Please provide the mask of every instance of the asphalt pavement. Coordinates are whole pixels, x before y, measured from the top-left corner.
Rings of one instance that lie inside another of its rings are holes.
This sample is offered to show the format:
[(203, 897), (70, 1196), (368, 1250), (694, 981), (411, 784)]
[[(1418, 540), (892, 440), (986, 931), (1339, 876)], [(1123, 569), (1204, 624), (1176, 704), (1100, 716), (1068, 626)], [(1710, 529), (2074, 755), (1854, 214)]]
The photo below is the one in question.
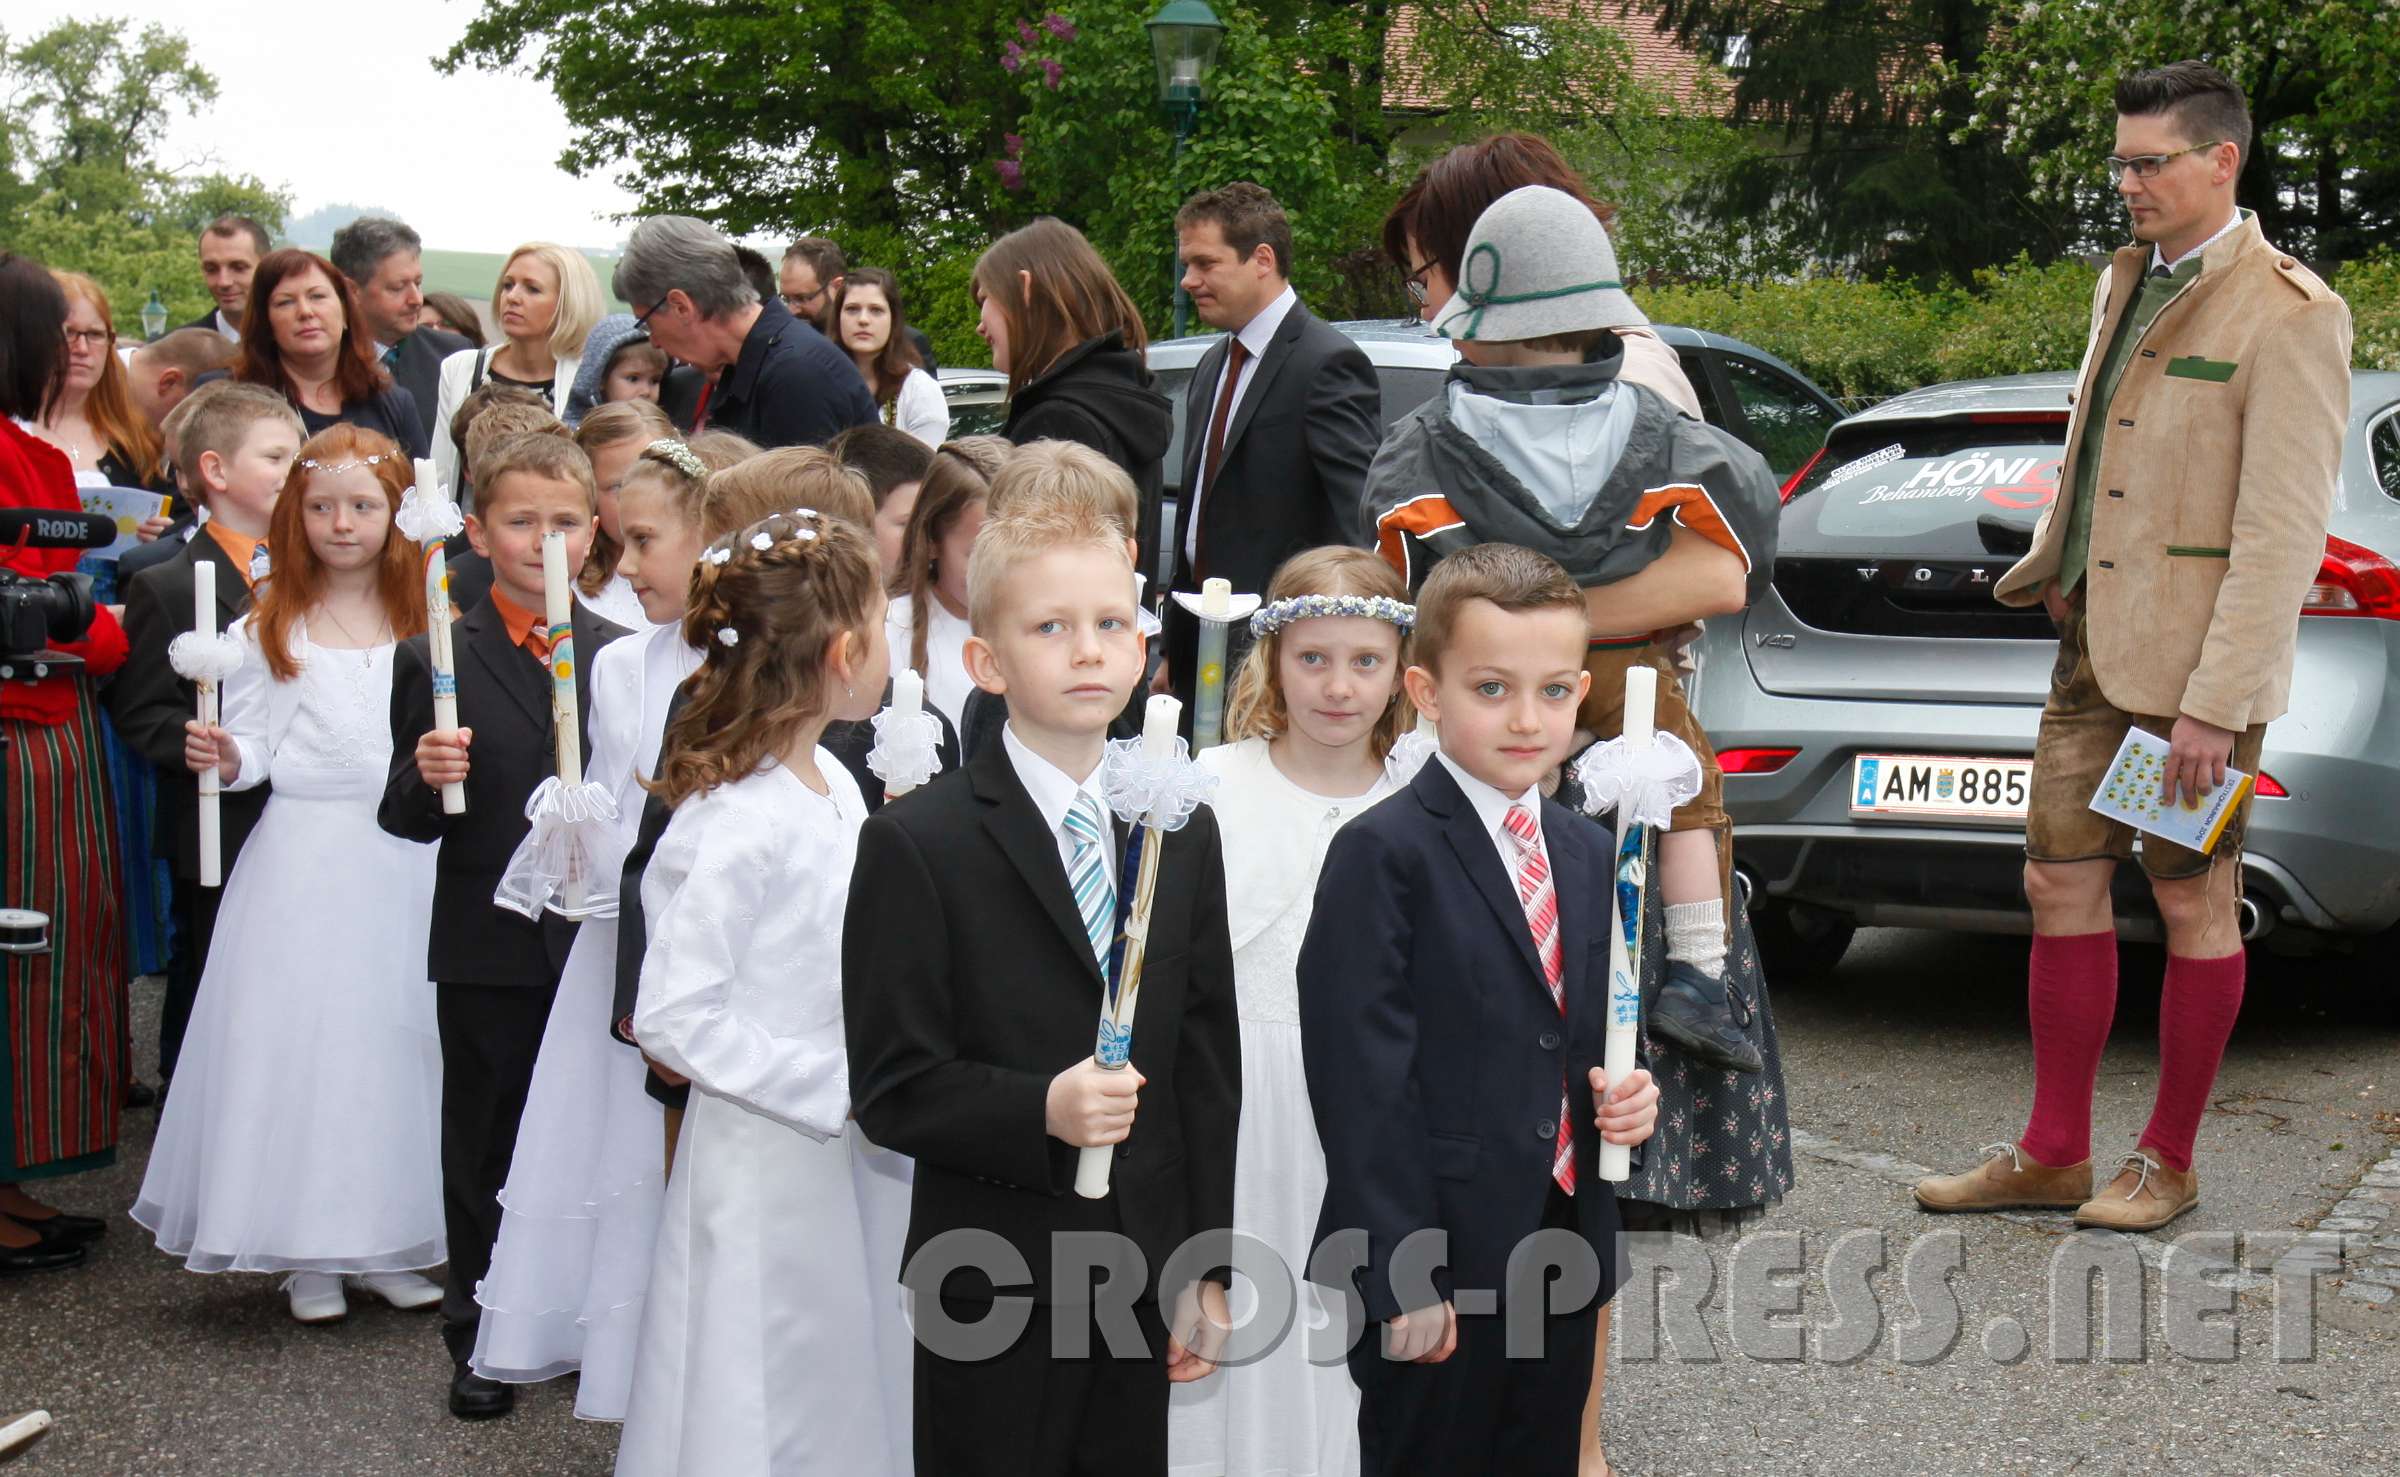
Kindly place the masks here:
[[(2021, 1128), (2029, 1096), (2021, 940), (1879, 929), (1863, 933), (1835, 977), (1776, 988), (1799, 1170), (1794, 1195), (1745, 1243), (1667, 1255), (1675, 1275), (1640, 1278), (1619, 1301), (1607, 1420), (1611, 1461), (1627, 1477), (1690, 1473), (2351, 1473), (2392, 1469), (2400, 1355), (2400, 998), (2389, 952), (2343, 963), (2254, 960), (2244, 1010), (2200, 1142), (2201, 1207), (2156, 1239), (2074, 1232), (2063, 1214), (1936, 1218), (1915, 1211), (1906, 1185), (1926, 1168), (1957, 1169)], [(571, 1379), (525, 1390), (511, 1418), (470, 1426), (445, 1414), (446, 1363), (433, 1317), (358, 1303), (344, 1324), (307, 1329), (290, 1322), (270, 1277), (185, 1274), (125, 1218), (151, 1144), (152, 1118), (132, 1114), (117, 1167), (54, 1187), (66, 1208), (112, 1216), (112, 1231), (83, 1270), (0, 1282), (0, 1419), (38, 1404), (57, 1416), (55, 1433), (11, 1470), (30, 1477), (423, 1473), (581, 1477), (609, 1472), (615, 1428), (575, 1420)], [(2096, 1149), (2105, 1158), (2129, 1150), (2147, 1114), (2156, 1071), (2157, 949), (2129, 947), (2096, 1116)], [(2108, 1265), (2095, 1311), (2116, 1296), (2117, 1341), (2079, 1350), (2064, 1266)], [(147, 982), (135, 994), (146, 1063), (159, 997)], [(1711, 1289), (1692, 1314), (1679, 1311), (1696, 1282)]]

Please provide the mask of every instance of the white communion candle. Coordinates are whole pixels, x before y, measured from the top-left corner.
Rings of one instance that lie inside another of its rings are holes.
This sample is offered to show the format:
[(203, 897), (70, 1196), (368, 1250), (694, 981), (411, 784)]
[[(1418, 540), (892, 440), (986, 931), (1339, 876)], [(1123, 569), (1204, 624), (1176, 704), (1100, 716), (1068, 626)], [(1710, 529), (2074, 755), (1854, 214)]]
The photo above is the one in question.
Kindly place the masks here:
[[(1638, 943), (1643, 920), (1620, 917), (1622, 889), (1610, 886), (1610, 986), (1604, 1038), (1603, 1069), (1612, 1091), (1635, 1071), (1639, 1023), (1640, 963)], [(1644, 750), (1653, 744), (1657, 677), (1653, 670), (1637, 665), (1626, 670), (1622, 738), (1629, 749)], [(1602, 1142), (1599, 1147), (1598, 1174), (1603, 1181), (1620, 1184), (1630, 1177), (1630, 1146)], [(1634, 880), (1636, 902), (1646, 895), (1646, 871), (1637, 848), (1633, 878), (1627, 879), (1621, 860), (1611, 872), (1615, 881)], [(1622, 858), (1628, 832), (1636, 828), (1630, 804), (1620, 804), (1617, 829), (1618, 857)], [(1630, 949), (1625, 941), (1629, 930), (1636, 943)]]
[[(218, 887), (222, 882), (220, 772), (213, 765), (197, 775), (198, 805), (198, 861), (201, 886)], [(217, 635), (216, 564), (203, 557), (194, 561), (194, 632), (203, 639)], [(219, 723), (219, 695), (215, 679), (203, 677), (195, 681), (195, 716), (200, 725), (214, 727)]]
[(1172, 756), (1180, 722), (1181, 703), (1171, 696), (1161, 694), (1150, 697), (1146, 703), (1143, 736), (1144, 754), (1152, 759)]
[(897, 715), (912, 718), (921, 713), (924, 693), (924, 677), (914, 669), (905, 669), (894, 676), (891, 709)]
[(1227, 618), (1230, 610), (1232, 587), (1229, 579), (1211, 577), (1202, 582), (1202, 613), (1205, 619), (1222, 621)]
[(550, 664), (553, 682), (553, 711), (558, 778), (569, 787), (581, 784), (579, 710), (575, 679), (575, 654), (572, 636), (572, 573), (564, 532), (553, 531), (544, 535), (543, 552), (546, 618), (552, 645)]

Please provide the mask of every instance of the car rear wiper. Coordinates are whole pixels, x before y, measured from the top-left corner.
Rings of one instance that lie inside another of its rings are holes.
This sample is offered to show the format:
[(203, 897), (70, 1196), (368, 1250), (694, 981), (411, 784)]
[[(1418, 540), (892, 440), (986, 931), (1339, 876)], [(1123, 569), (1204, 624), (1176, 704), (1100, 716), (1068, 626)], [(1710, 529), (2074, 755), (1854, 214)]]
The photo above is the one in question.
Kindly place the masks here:
[(2034, 525), (2018, 522), (1993, 513), (1984, 513), (1976, 519), (1976, 528), (1986, 553), (1997, 555), (2021, 556), (2031, 551)]

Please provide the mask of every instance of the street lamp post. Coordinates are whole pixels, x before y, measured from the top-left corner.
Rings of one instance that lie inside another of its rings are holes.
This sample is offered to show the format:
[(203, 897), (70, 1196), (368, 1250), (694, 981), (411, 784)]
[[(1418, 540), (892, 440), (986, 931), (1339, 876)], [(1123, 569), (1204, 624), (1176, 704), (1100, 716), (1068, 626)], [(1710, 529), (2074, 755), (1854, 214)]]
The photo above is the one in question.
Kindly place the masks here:
[(157, 288), (153, 287), (149, 293), (148, 299), (140, 311), (140, 319), (146, 341), (156, 341), (166, 329), (168, 310)]
[[(1174, 163), (1177, 167), (1206, 98), (1207, 79), (1215, 62), (1225, 28), (1205, 0), (1170, 0), (1145, 24), (1156, 60), (1160, 101), (1175, 129)], [(1174, 264), (1173, 336), (1184, 336), (1190, 317), (1190, 299), (1183, 287), (1179, 258)]]

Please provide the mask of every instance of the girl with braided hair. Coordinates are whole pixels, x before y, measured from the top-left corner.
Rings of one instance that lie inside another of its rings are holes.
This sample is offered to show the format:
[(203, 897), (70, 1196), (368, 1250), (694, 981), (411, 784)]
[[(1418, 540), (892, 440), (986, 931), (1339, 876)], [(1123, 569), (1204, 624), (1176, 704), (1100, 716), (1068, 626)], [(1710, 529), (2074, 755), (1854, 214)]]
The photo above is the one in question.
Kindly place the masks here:
[(806, 508), (772, 515), (721, 538), (702, 554), (683, 631), (706, 654), (670, 731), (655, 790), (675, 811), (641, 884), (649, 932), (633, 1029), (646, 1052), (693, 1087), (668, 1193), (617, 1474), (621, 1477), (701, 1471), (731, 1475), (819, 1469), (869, 1477), (910, 1471), (910, 1344), (898, 1274), (909, 1164), (869, 1144), (852, 1122), (841, 996), (842, 923), (864, 804), (855, 781), (820, 743), (829, 724), (873, 715), (890, 666), (878, 566), (865, 531)]

